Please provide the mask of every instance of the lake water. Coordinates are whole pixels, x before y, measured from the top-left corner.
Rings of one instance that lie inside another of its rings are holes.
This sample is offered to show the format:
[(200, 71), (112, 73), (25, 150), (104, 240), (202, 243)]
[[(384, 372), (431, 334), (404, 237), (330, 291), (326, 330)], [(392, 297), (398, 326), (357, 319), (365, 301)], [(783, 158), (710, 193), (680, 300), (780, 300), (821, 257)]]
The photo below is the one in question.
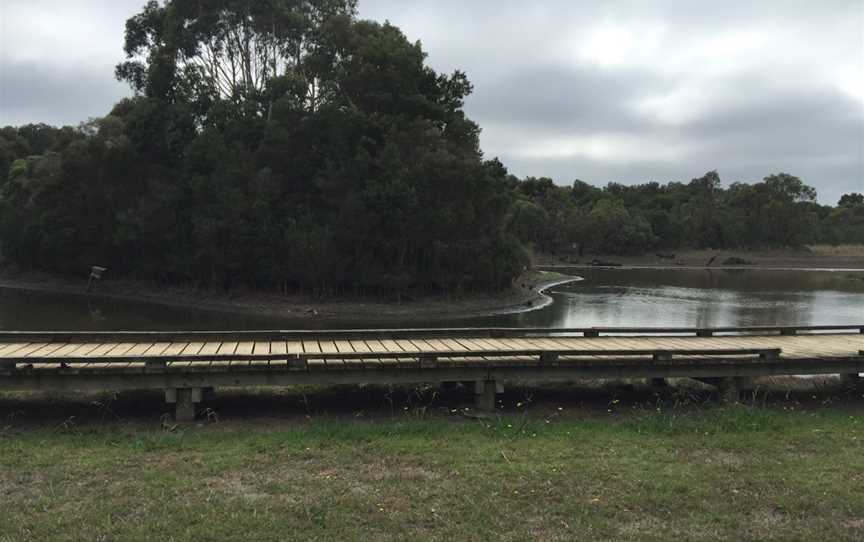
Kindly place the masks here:
[(553, 327), (630, 326), (675, 326), (698, 327), (771, 325), (827, 325), (864, 323), (864, 273), (848, 271), (705, 270), (665, 269), (579, 269), (568, 272), (584, 277), (584, 281), (551, 289), (554, 304), (540, 310), (525, 313), (474, 318), (455, 317), (424, 322), (301, 320), (264, 317), (180, 308), (83, 296), (64, 295), (0, 289), (0, 330), (171, 330), (306, 329), (376, 327), (522, 326)]

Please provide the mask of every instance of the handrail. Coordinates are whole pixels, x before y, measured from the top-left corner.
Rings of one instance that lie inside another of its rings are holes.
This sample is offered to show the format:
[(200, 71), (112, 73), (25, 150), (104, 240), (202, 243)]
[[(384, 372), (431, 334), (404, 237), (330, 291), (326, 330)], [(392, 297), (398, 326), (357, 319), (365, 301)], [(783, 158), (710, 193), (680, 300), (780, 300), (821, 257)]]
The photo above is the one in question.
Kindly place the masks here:
[(587, 337), (598, 337), (604, 335), (653, 335), (670, 334), (708, 337), (718, 334), (753, 333), (792, 335), (803, 332), (843, 332), (856, 331), (864, 335), (864, 324), (848, 325), (782, 326), (706, 327), (610, 327), (564, 328), (533, 327), (519, 328), (508, 327), (460, 328), (351, 329), (328, 330), (195, 331), (0, 331), (0, 343), (17, 342), (175, 342), (187, 340), (215, 340), (240, 338), (253, 341), (280, 340), (348, 339), (372, 336), (391, 339), (433, 337), (520, 337), (550, 335), (581, 335)]

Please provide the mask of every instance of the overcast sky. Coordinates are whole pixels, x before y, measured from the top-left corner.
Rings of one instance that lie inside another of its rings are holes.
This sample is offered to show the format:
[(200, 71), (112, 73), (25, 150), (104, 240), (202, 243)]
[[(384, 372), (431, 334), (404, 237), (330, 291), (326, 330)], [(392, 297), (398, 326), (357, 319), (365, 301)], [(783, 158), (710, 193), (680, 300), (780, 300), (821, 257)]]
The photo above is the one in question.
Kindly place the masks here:
[[(864, 190), (864, 0), (711, 0), (611, 0), (587, 2), (568, 0), (360, 0), (360, 16), (396, 24), (413, 40), (421, 40), (434, 69), (445, 72), (465, 70), (476, 88), (465, 109), (483, 128), (482, 145), (487, 157), (498, 156), (515, 175), (550, 176), (563, 185), (577, 178), (602, 186), (608, 182), (687, 181), (715, 168), (725, 183), (756, 180), (780, 170), (794, 174), (818, 188), (821, 202), (834, 204), (842, 193)], [(130, 92), (113, 78), (113, 67), (122, 57), (123, 21), (141, 8), (144, 0), (0, 0), (0, 125), (39, 122), (70, 125), (107, 112), (113, 103)]]

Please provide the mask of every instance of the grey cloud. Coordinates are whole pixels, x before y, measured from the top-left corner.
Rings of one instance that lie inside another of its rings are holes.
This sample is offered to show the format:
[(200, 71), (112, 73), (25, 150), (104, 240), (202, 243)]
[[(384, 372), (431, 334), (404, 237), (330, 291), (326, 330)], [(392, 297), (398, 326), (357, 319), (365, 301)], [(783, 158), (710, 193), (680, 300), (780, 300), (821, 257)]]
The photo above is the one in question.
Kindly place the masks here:
[(506, 73), (485, 84), (478, 84), (474, 95), (467, 101), (467, 110), (483, 125), (484, 120), (494, 123), (503, 122), (552, 133), (580, 133), (615, 130), (641, 131), (649, 127), (633, 111), (632, 104), (644, 92), (661, 87), (662, 83), (649, 73), (614, 74), (588, 67), (565, 69), (558, 67), (536, 67)]
[(104, 116), (119, 99), (129, 94), (128, 88), (96, 69), (72, 66), (66, 69), (49, 69), (35, 65), (16, 64), (3, 66), (0, 84), (0, 125), (16, 125), (34, 122), (43, 122), (61, 125), (75, 125), (92, 117)]
[(761, 160), (785, 160), (799, 164), (810, 161), (816, 164), (843, 161), (861, 161), (860, 150), (864, 126), (864, 116), (856, 111), (855, 101), (845, 96), (825, 91), (808, 93), (800, 92), (787, 94), (722, 108), (686, 126), (683, 131), (686, 137), (703, 142), (707, 148), (736, 150), (736, 162), (757, 163)]
[[(864, 78), (864, 13), (860, 0), (793, 2), (786, 0), (699, 2), (688, 0), (544, 1), (503, 0), (360, 0), (360, 17), (389, 20), (404, 31), (409, 40), (421, 40), (431, 65), (441, 72), (466, 71), (476, 90), (466, 103), (467, 113), (483, 127), (482, 144), (487, 156), (499, 156), (515, 175), (548, 175), (565, 184), (577, 178), (602, 185), (608, 182), (686, 181), (717, 168), (725, 182), (753, 181), (780, 170), (796, 174), (818, 188), (822, 202), (834, 204), (843, 192), (864, 191), (864, 104), (825, 81), (824, 66), (842, 60)], [(144, 0), (88, 0), (86, 11), (77, 3), (47, 0), (0, 0), (0, 124), (42, 121), (59, 124), (76, 123), (104, 113), (129, 90), (113, 79), (113, 63), (120, 60), (124, 19), (139, 11)], [(609, 156), (600, 161), (586, 154), (529, 158), (521, 150), (546, 140), (612, 135), (643, 142), (652, 149), (667, 147), (684, 150), (652, 161), (650, 154)], [(579, 41), (606, 25), (630, 27), (637, 37), (660, 31), (663, 47), (652, 56), (642, 57), (644, 43), (627, 52), (624, 65), (598, 66), (579, 57)], [(777, 38), (737, 57), (723, 58), (723, 47), (738, 45), (735, 31)], [(635, 107), (645, 99), (670, 95), (669, 112), (685, 113), (676, 123)], [(723, 35), (733, 36), (712, 56), (695, 63), (687, 55)], [(677, 96), (681, 89), (690, 90), (684, 99)], [(21, 19), (34, 23), (19, 29)]]

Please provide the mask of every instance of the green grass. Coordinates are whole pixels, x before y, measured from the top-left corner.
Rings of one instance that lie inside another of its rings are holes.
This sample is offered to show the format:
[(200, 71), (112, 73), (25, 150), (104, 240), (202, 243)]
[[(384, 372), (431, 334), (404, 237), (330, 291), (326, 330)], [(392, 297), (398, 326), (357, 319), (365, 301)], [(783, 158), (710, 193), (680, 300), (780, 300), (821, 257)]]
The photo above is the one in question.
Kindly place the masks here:
[(728, 540), (859, 540), (864, 529), (864, 422), (859, 405), (778, 400), (759, 406), (679, 406), (669, 401), (631, 406), (613, 398), (602, 409), (586, 414), (572, 404), (554, 403), (510, 406), (505, 414), (476, 421), (452, 414), (448, 408), (416, 414), (414, 410), (362, 418), (329, 414), (214, 423), (163, 429), (153, 420), (23, 423), (11, 413), (7, 425), (0, 419), (0, 541), (45, 540)]

